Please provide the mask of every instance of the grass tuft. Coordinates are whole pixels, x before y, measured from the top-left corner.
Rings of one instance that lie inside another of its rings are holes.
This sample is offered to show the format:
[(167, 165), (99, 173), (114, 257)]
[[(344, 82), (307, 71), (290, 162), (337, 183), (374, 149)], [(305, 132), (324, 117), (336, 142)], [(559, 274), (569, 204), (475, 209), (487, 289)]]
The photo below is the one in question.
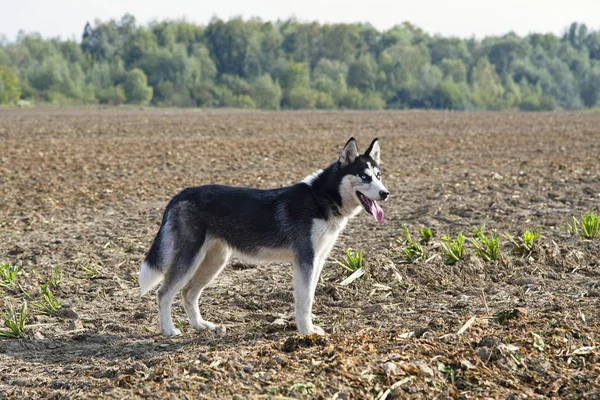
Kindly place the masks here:
[(586, 239), (593, 239), (600, 236), (600, 218), (597, 214), (590, 210), (589, 212), (581, 216), (580, 220), (573, 216), (573, 224), (569, 226), (570, 230), (576, 235), (582, 237)]
[(12, 287), (16, 285), (17, 281), (17, 276), (23, 268), (20, 266), (18, 267), (8, 263), (0, 264), (0, 287)]
[(335, 262), (345, 270), (350, 273), (354, 273), (358, 269), (362, 268), (363, 264), (363, 253), (362, 248), (355, 252), (350, 249), (346, 249), (346, 256), (340, 261)]
[(185, 331), (183, 322), (181, 320), (177, 319), (174, 324), (181, 332), (183, 332)]
[(501, 256), (500, 244), (500, 240), (499, 236), (496, 231), (497, 230), (492, 230), (490, 237), (489, 237), (483, 233), (482, 227), (478, 227), (475, 231), (473, 236), (472, 243), (475, 248), (476, 255), (480, 257), (486, 261), (493, 261), (498, 260)]
[(80, 268), (84, 271), (85, 275), (86, 278), (90, 279), (94, 279), (99, 278), (101, 274), (97, 267), (90, 262), (88, 260), (88, 262), (80, 264)]
[(43, 315), (47, 315), (50, 316), (61, 308), (61, 303), (55, 299), (53, 294), (50, 289), (48, 284), (43, 284), (40, 288), (40, 293), (44, 302), (35, 303), (35, 305), (39, 310), (38, 312)]
[(419, 228), (419, 233), (421, 238), (420, 243), (425, 245), (429, 243), (433, 237), (432, 231), (430, 227), (427, 227), (423, 228)]
[(57, 264), (54, 269), (53, 274), (50, 279), (49, 282), (51, 286), (55, 289), (59, 287), (62, 282), (63, 278), (63, 273), (61, 267)]
[(513, 236), (507, 233), (505, 235), (508, 240), (512, 243), (513, 247), (512, 251), (517, 254), (526, 255), (530, 255), (534, 251), (536, 244), (540, 237), (541, 232), (541, 228), (538, 228), (534, 231), (526, 230), (521, 237), (515, 239)]
[[(407, 226), (404, 223), (402, 226), (404, 237), (403, 241), (398, 238), (397, 241), (402, 243), (403, 242), (405, 246), (402, 251), (405, 259), (407, 262), (412, 263), (418, 261), (423, 258), (424, 254), (424, 250), (420, 243), (415, 242), (412, 238), (409, 231)], [(421, 237), (423, 238), (423, 235), (420, 230)]]
[(464, 259), (465, 255), (464, 244), (465, 238), (462, 233), (458, 235), (457, 240), (452, 240), (448, 235), (444, 235), (443, 240), (441, 244), (443, 249), (444, 263), (448, 265), (453, 265), (459, 261)]
[(11, 306), (8, 313), (1, 312), (1, 314), (4, 324), (7, 329), (0, 330), (0, 337), (9, 338), (21, 338), (25, 336), (25, 322), (27, 318), (27, 301), (24, 302), (20, 310), (17, 314)]

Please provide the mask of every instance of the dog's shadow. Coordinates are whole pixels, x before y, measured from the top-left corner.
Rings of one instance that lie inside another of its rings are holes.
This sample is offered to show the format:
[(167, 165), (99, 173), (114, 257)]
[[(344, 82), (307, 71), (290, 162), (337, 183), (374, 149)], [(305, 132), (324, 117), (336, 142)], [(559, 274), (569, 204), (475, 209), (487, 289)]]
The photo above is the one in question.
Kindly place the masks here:
[(244, 346), (275, 345), (295, 333), (283, 330), (267, 333), (248, 332), (237, 334), (230, 334), (218, 335), (212, 332), (189, 332), (180, 337), (171, 338), (156, 334), (140, 335), (85, 332), (71, 336), (51, 337), (40, 339), (0, 339), (0, 360), (7, 357), (20, 360), (27, 363), (39, 363), (65, 366), (69, 365), (94, 364), (98, 361), (104, 360), (110, 364), (124, 360), (135, 361), (139, 360), (150, 366), (164, 354), (185, 353), (192, 357), (202, 358), (209, 352), (228, 349), (238, 347), (242, 342)]

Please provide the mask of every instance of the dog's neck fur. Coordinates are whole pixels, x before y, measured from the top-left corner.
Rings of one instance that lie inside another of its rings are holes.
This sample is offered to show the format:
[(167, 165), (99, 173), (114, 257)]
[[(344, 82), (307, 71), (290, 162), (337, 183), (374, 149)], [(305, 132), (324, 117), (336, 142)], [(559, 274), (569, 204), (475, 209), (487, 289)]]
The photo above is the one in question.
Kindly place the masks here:
[(341, 166), (339, 161), (336, 161), (327, 168), (317, 172), (304, 180), (303, 182), (308, 184), (312, 189), (313, 193), (320, 204), (325, 204), (333, 217), (349, 217), (355, 215), (356, 206), (343, 204), (343, 200), (339, 190), (341, 183), (341, 176), (340, 172)]

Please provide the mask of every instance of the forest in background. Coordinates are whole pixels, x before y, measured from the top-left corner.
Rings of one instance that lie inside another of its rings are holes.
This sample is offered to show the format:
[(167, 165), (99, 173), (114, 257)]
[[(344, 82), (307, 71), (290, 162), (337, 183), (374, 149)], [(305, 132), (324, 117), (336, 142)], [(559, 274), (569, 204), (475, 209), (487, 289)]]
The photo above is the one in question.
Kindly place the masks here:
[(273, 109), (393, 109), (424, 108), (458, 110), (519, 110), (532, 111), (562, 109), (573, 110), (598, 106), (600, 102), (600, 33), (578, 23), (570, 24), (562, 37), (551, 34), (531, 34), (523, 38), (513, 33), (479, 40), (430, 35), (412, 24), (404, 23), (381, 32), (368, 24), (335, 24), (303, 23), (294, 19), (272, 22), (236, 18), (225, 21), (215, 18), (207, 25), (196, 25), (183, 20), (154, 22), (142, 27), (130, 14), (118, 20), (86, 24), (80, 41), (44, 38), (34, 33), (20, 33), (15, 42), (0, 38), (0, 103), (23, 105), (44, 103), (59, 104), (132, 104), (177, 107), (223, 107)]

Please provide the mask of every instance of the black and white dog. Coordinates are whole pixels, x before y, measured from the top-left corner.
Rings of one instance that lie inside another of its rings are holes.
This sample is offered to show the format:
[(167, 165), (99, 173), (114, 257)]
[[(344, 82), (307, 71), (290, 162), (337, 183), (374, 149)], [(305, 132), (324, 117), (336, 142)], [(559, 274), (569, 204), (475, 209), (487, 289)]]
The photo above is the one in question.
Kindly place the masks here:
[(164, 335), (177, 335), (181, 333), (172, 322), (171, 309), (174, 298), (181, 289), (184, 308), (192, 326), (197, 330), (214, 329), (216, 325), (201, 318), (198, 301), (203, 290), (222, 270), (232, 254), (256, 262), (292, 262), (294, 266), (294, 293), (296, 326), (302, 335), (324, 334), (323, 328), (313, 325), (311, 314), (315, 289), (325, 260), (349, 219), (360, 212), (361, 207), (380, 223), (385, 216), (377, 201), (387, 199), (390, 194), (382, 183), (380, 169), (380, 149), (378, 138), (374, 140), (363, 155), (359, 154), (355, 139), (351, 138), (344, 147), (338, 160), (327, 168), (314, 173), (295, 185), (278, 189), (264, 190), (250, 188), (209, 185), (185, 189), (171, 200), (164, 213), (161, 226), (139, 272), (139, 283), (142, 296), (163, 280), (158, 292), (159, 326)]

